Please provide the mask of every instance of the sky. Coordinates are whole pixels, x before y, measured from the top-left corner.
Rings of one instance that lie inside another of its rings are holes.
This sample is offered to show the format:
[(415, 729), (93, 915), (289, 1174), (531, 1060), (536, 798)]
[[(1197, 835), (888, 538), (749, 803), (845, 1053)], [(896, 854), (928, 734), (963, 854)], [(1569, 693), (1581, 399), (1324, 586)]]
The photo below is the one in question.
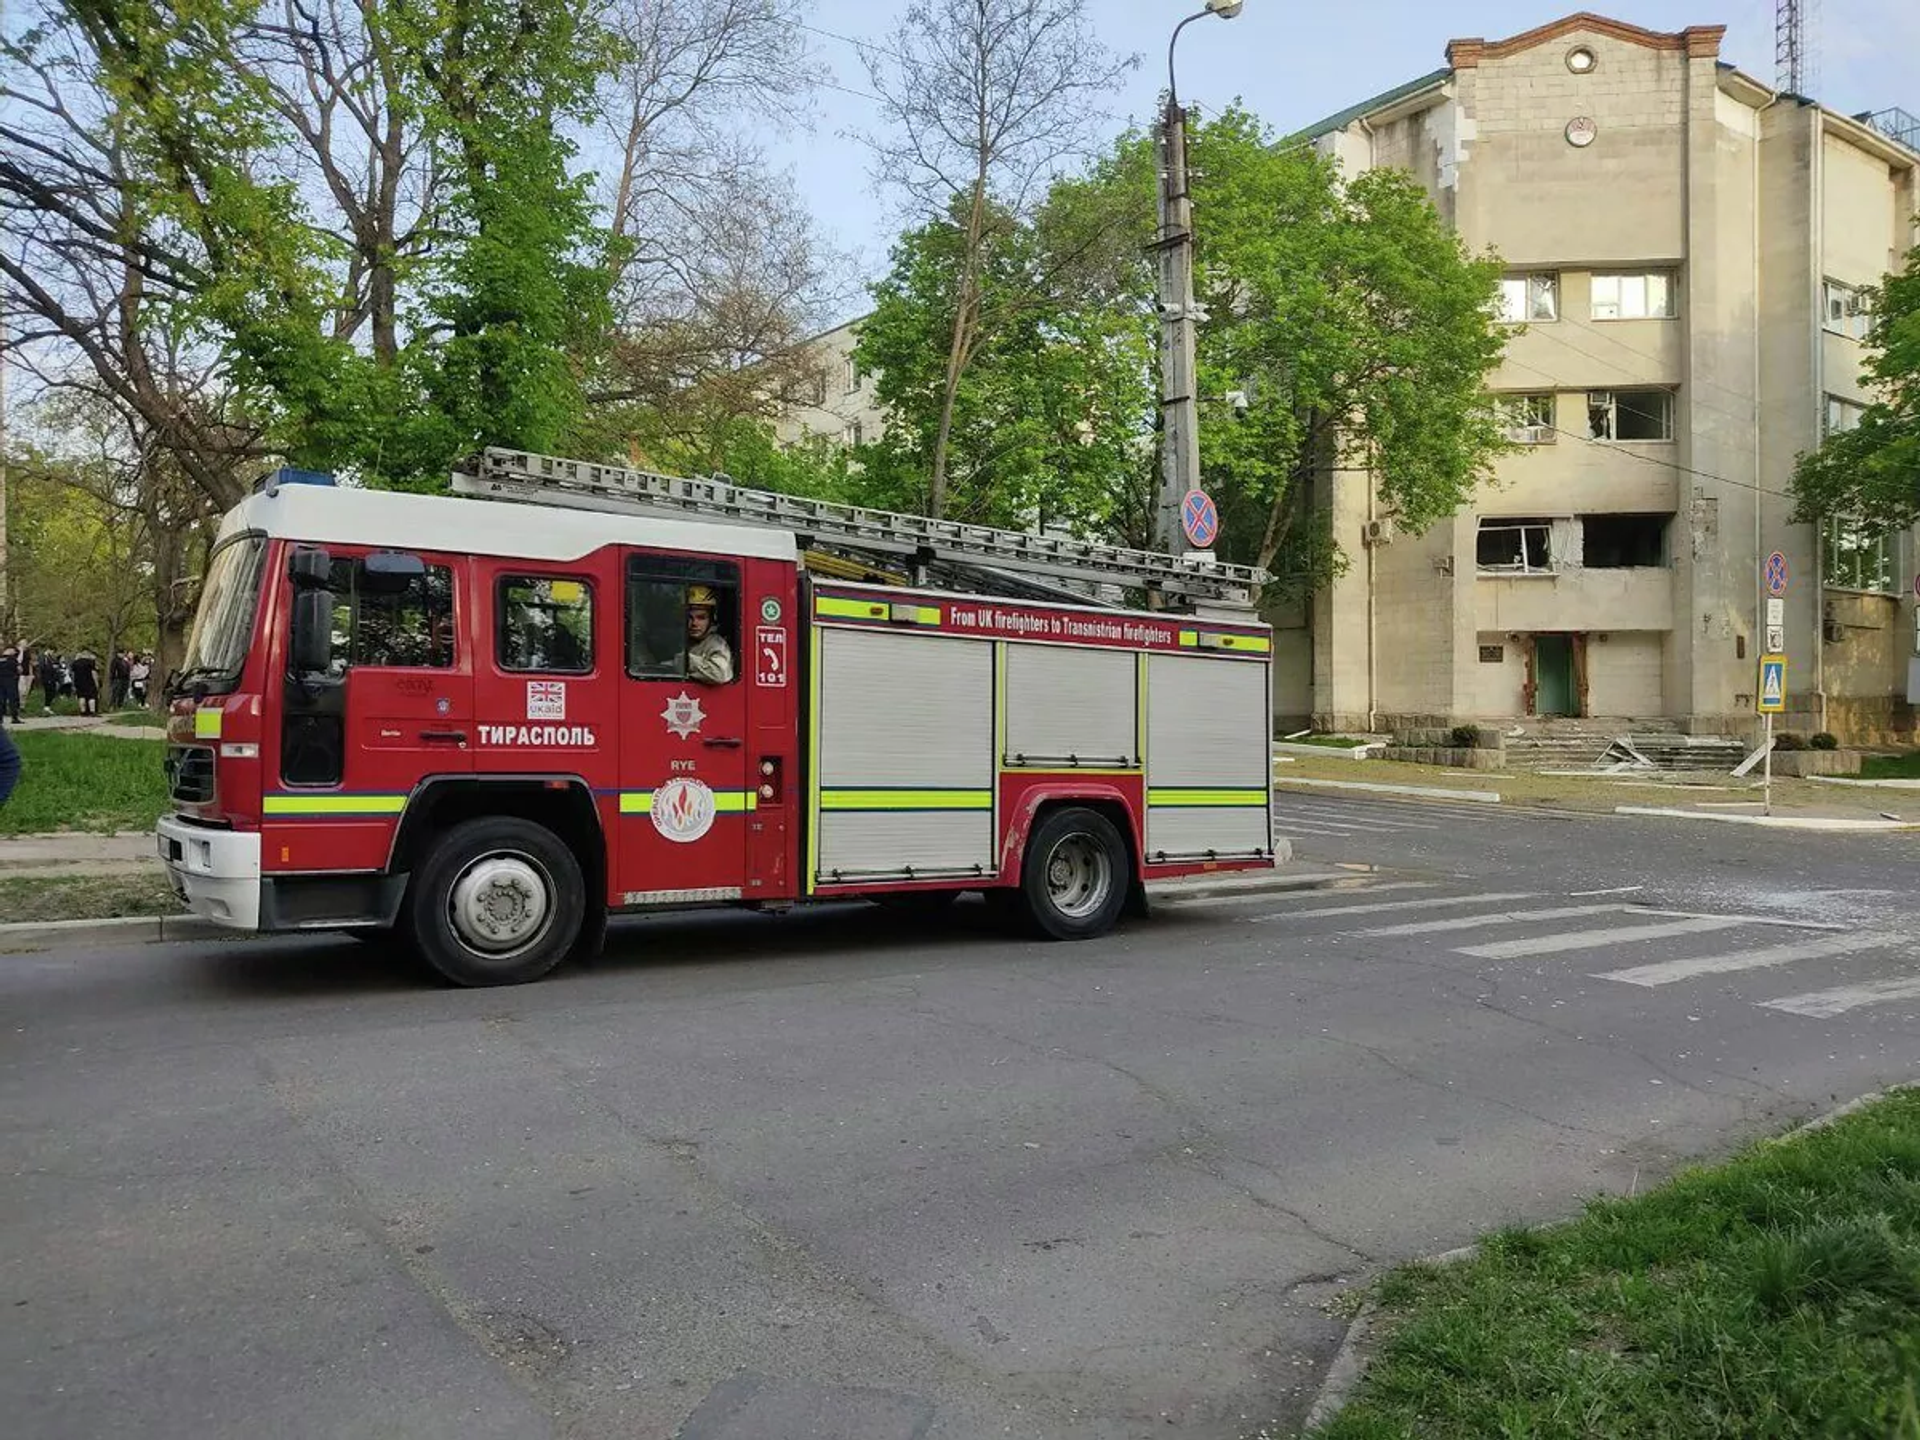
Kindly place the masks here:
[[(1212, 110), (1239, 98), (1277, 130), (1290, 131), (1444, 65), (1447, 41), (1462, 37), (1504, 39), (1584, 7), (1544, 0), (1248, 0), (1234, 21), (1198, 20), (1181, 35), (1176, 63), (1182, 99)], [(902, 8), (866, 0), (815, 0), (808, 36), (835, 89), (822, 88), (812, 129), (762, 137), (770, 161), (791, 171), (830, 240), (851, 253), (863, 277), (882, 271), (894, 225), (887, 201), (873, 193), (864, 153), (850, 135), (875, 123), (875, 105), (859, 93), (870, 86), (854, 46), (820, 32), (882, 42), (896, 25)], [(1813, 0), (1814, 97), (1847, 115), (1896, 106), (1920, 114), (1920, 0)], [(1616, 0), (1584, 8), (1651, 29), (1674, 32), (1690, 25), (1726, 25), (1720, 56), (1770, 86), (1774, 78), (1774, 0)], [(1116, 129), (1151, 112), (1163, 83), (1167, 37), (1178, 20), (1202, 7), (1205, 0), (1085, 0), (1097, 36), (1115, 52), (1142, 54), (1143, 63), (1111, 105)]]

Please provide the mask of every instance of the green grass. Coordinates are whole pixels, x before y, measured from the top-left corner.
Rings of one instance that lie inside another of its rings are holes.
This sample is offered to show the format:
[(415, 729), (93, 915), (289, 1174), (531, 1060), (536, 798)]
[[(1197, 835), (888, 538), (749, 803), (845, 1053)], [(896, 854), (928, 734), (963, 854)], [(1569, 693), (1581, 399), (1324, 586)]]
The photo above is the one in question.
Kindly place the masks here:
[(1876, 755), (1863, 757), (1859, 777), (1867, 779), (1920, 779), (1920, 751), (1913, 751), (1905, 754), (1892, 756)]
[(145, 872), (115, 875), (64, 876), (22, 876), (0, 875), (0, 913), (8, 923), (37, 923), (73, 919), (97, 919), (175, 914), (182, 909), (162, 871), (156, 866)]
[(120, 738), (56, 731), (14, 731), (12, 735), (23, 759), (23, 772), (13, 795), (0, 809), (0, 835), (40, 833), (59, 830), (108, 831), (150, 829), (168, 807), (162, 765), (163, 741)]
[(103, 716), (106, 723), (126, 727), (148, 728), (163, 731), (167, 723), (167, 717), (151, 710), (143, 709), (128, 709), (110, 713)]
[(1723, 1166), (1691, 1171), (1639, 1199), (1592, 1201), (1583, 1218), (1563, 1227), (1500, 1232), (1464, 1264), (1402, 1267), (1378, 1286), (1383, 1347), (1347, 1407), (1317, 1434), (1327, 1440), (1373, 1440), (1377, 1437), (1629, 1437), (1866, 1436), (1920, 1440), (1920, 1090), (1909, 1089), (1816, 1133), (1757, 1146)]
[(1310, 735), (1286, 742), (1344, 749), (1351, 749), (1370, 742), (1364, 740), (1340, 735)]

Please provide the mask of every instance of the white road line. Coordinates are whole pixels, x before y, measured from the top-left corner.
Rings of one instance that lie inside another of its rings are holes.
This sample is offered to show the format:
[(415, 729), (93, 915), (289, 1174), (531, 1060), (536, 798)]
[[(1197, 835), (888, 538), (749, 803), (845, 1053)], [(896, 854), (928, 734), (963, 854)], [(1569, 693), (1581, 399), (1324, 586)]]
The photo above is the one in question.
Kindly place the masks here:
[(1826, 937), (1805, 942), (1669, 961), (1596, 974), (1593, 978), (1617, 981), (1651, 988), (1707, 975), (1773, 967), (1803, 960), (1837, 956), (1899, 943), (1889, 937), (1873, 934), (1852, 934)]
[(1630, 885), (1603, 889), (1575, 892), (1568, 892), (1573, 898), (1617, 894), (1635, 893), (1645, 889), (1644, 885)]
[(1310, 834), (1330, 837), (1343, 838), (1350, 836), (1353, 832), (1349, 829), (1305, 823), (1280, 814), (1276, 819), (1276, 824), (1282, 828), (1286, 834)]
[[(1525, 893), (1433, 897), (1419, 900), (1293, 910), (1285, 913), (1251, 917), (1251, 924), (1334, 916), (1414, 910), (1436, 907), (1499, 902), (1536, 897)], [(1393, 888), (1382, 885), (1375, 890)]]
[(1854, 1009), (1894, 1000), (1920, 999), (1920, 977), (1909, 977), (1792, 996), (1760, 1003), (1766, 1008), (1816, 1018), (1830, 1018)]
[(1483, 925), (1518, 924), (1632, 911), (1636, 907), (1620, 904), (1598, 904), (1535, 910), (1500, 912), (1479, 916), (1450, 918), (1445, 920), (1416, 922), (1354, 931), (1357, 936), (1372, 937), (1402, 936), (1471, 929)]
[(1558, 935), (1492, 943), (1485, 945), (1458, 949), (1454, 953), (1478, 958), (1502, 959), (1555, 954), (1569, 951), (1598, 948), (1617, 943), (1630, 943), (1741, 926), (1752, 922), (1746, 917), (1698, 916), (1649, 925), (1571, 932)]
[(1436, 888), (1436, 882), (1399, 881), (1376, 884), (1366, 883), (1363, 875), (1356, 874), (1327, 886), (1307, 887), (1281, 892), (1258, 893), (1235, 897), (1220, 897), (1219, 904), (1243, 905), (1305, 900), (1317, 900), (1344, 895), (1366, 896), (1389, 891), (1423, 890)]

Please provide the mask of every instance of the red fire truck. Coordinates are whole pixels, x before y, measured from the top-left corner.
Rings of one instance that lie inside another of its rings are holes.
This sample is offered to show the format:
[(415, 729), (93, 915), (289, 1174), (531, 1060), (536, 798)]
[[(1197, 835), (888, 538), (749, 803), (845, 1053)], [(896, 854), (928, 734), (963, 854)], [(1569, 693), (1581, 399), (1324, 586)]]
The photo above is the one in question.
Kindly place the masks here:
[[(364, 491), (294, 476), (263, 486), (224, 517), (168, 721), (171, 808), (157, 835), (177, 893), (193, 912), (242, 931), (344, 930), (402, 938), (453, 983), (523, 983), (600, 942), (609, 914), (721, 903), (767, 909), (848, 897), (929, 906), (978, 890), (1051, 938), (1093, 937), (1109, 928), (1152, 878), (1271, 866), (1269, 635), (1245, 602), (1256, 571), (1082, 542), (904, 516), (514, 452), (488, 451), (454, 485), (467, 499)], [(1116, 609), (1059, 583), (1157, 590), (1163, 609)]]

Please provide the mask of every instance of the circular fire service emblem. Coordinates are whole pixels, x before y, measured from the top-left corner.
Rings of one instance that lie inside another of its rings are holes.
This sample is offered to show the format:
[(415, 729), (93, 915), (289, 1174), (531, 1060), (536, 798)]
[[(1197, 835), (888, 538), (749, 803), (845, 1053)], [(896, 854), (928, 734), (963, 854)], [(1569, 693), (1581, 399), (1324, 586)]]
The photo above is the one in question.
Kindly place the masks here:
[(654, 791), (650, 803), (650, 816), (656, 829), (664, 838), (677, 843), (691, 843), (703, 837), (711, 827), (717, 811), (714, 793), (701, 780), (685, 777), (676, 777)]

